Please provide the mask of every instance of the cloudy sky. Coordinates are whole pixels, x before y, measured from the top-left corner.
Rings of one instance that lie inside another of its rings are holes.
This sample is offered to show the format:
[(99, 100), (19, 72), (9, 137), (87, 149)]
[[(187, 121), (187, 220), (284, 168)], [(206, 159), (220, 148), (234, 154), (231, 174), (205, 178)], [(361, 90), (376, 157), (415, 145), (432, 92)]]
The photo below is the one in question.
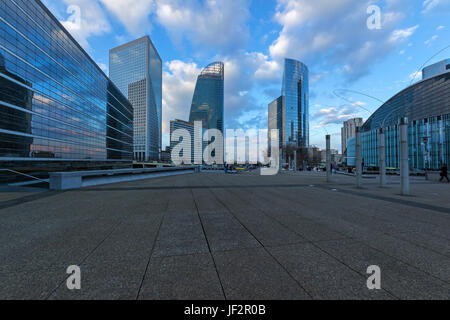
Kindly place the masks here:
[[(225, 62), (225, 124), (228, 129), (267, 128), (267, 105), (281, 94), (282, 63), (285, 57), (297, 59), (307, 64), (310, 70), (310, 92), (311, 144), (323, 147), (325, 133), (333, 134), (333, 148), (340, 149), (340, 128), (344, 120), (355, 117), (368, 118), (385, 100), (421, 77), (416, 71), (431, 58), (428, 64), (450, 57), (450, 49), (437, 53), (450, 44), (450, 0), (226, 0), (45, 0), (43, 1), (107, 74), (109, 49), (146, 34), (150, 36), (164, 62), (163, 89), (163, 109), (164, 145), (169, 141), (168, 122), (176, 118), (188, 120), (189, 110), (197, 76), (203, 67), (211, 62), (220, 60)], [(368, 7), (376, 4), (381, 10), (381, 25), (379, 29), (367, 28)]]

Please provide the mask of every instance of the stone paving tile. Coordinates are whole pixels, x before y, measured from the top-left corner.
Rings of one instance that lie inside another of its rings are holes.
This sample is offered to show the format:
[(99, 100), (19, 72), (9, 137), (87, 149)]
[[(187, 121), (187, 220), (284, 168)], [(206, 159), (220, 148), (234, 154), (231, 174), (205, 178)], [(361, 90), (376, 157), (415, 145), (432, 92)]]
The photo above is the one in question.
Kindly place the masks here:
[(208, 242), (213, 252), (220, 251), (227, 251), (248, 248), (256, 248), (261, 247), (260, 243), (229, 213), (222, 212), (224, 213), (206, 213), (200, 214)]
[(198, 254), (195, 255), (153, 258), (151, 262), (141, 289), (139, 299), (148, 300), (182, 300), (186, 299), (193, 300), (225, 300), (221, 286), (211, 255), (209, 254)]
[(419, 270), (386, 255), (362, 243), (352, 240), (339, 240), (335, 241), (318, 242), (317, 245), (331, 255), (342, 261), (353, 269), (362, 274), (366, 274), (367, 268), (372, 265), (380, 266), (382, 275), (382, 287), (395, 296), (400, 299), (450, 299), (450, 285), (443, 282)]
[(272, 255), (286, 268), (314, 299), (393, 299), (394, 297), (384, 291), (372, 291), (367, 288), (367, 279), (311, 244), (300, 244), (283, 247), (268, 248)]
[(295, 300), (310, 300), (309, 296), (293, 278), (263, 249), (249, 249), (224, 252), (215, 252), (214, 256), (221, 281), (224, 288), (227, 299), (234, 300), (263, 300), (272, 299)]
[[(347, 299), (449, 299), (450, 260), (449, 256), (450, 216), (437, 207), (448, 208), (446, 186), (414, 180), (413, 197), (404, 198), (392, 193), (399, 186), (392, 185), (387, 189), (378, 189), (376, 182), (366, 182), (366, 189), (355, 190), (353, 177), (333, 177), (333, 184), (324, 184), (324, 175), (291, 173), (268, 177), (251, 174), (227, 176), (221, 173), (208, 173), (130, 182), (53, 194), (47, 193), (27, 196), (27, 202), (0, 207), (0, 299), (46, 299), (52, 292), (51, 299), (137, 299), (165, 299)], [(65, 287), (66, 269), (69, 264), (82, 264), (82, 291), (72, 292)], [(382, 291), (369, 291), (366, 286), (368, 264), (378, 264), (382, 269)]]

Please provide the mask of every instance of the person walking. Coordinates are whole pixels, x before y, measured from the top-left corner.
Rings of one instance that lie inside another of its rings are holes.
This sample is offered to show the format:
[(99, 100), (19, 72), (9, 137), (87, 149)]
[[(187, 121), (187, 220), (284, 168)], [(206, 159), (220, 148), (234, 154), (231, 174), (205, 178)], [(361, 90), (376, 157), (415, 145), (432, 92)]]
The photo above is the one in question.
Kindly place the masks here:
[(440, 173), (441, 177), (440, 181), (441, 183), (444, 179), (445, 178), (449, 184), (450, 182), (450, 181), (448, 177), (448, 169), (447, 164), (446, 165), (445, 163), (441, 169), (441, 175)]

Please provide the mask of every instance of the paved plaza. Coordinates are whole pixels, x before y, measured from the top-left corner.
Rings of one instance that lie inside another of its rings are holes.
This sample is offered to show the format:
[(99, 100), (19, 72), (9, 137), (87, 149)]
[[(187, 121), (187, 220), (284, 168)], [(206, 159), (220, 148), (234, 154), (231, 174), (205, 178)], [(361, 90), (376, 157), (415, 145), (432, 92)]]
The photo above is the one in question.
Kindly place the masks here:
[[(325, 299), (450, 299), (450, 185), (426, 181), (422, 178), (412, 178), (412, 197), (399, 196), (399, 178), (391, 178), (387, 189), (378, 188), (376, 179), (364, 179), (365, 187), (361, 189), (354, 188), (354, 177), (334, 176), (332, 184), (326, 184), (323, 174), (303, 173), (284, 173), (277, 176), (263, 177), (256, 172), (230, 176), (220, 172), (192, 174), (95, 187), (75, 191), (59, 192), (31, 189), (0, 189), (0, 299), (189, 299), (200, 300), (271, 299), (294, 300)], [(382, 275), (382, 290), (367, 290), (367, 268), (372, 265), (380, 266)], [(77, 264), (81, 269), (81, 290), (68, 291), (66, 268)]]

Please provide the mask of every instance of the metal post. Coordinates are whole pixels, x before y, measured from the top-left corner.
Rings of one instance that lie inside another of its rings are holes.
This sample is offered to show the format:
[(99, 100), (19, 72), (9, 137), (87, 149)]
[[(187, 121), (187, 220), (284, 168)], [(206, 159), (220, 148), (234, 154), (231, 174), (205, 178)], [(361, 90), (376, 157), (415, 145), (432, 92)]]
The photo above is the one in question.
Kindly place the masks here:
[(356, 184), (357, 188), (362, 188), (362, 178), (363, 174), (362, 161), (362, 141), (361, 127), (357, 127), (356, 130)]
[(297, 150), (295, 150), (294, 153), (294, 172), (297, 172), (298, 171), (297, 160)]
[(380, 187), (386, 187), (387, 183), (386, 176), (386, 143), (384, 130), (382, 127), (379, 131), (379, 157), (380, 177)]
[(327, 181), (328, 183), (331, 182), (331, 178), (332, 174), (331, 169), (331, 137), (332, 136), (328, 135), (326, 137), (326, 169)]
[(409, 156), (408, 133), (408, 118), (401, 118), (399, 132), (400, 130), (400, 162), (401, 184), (401, 193), (404, 197), (410, 195), (410, 183), (409, 160)]

